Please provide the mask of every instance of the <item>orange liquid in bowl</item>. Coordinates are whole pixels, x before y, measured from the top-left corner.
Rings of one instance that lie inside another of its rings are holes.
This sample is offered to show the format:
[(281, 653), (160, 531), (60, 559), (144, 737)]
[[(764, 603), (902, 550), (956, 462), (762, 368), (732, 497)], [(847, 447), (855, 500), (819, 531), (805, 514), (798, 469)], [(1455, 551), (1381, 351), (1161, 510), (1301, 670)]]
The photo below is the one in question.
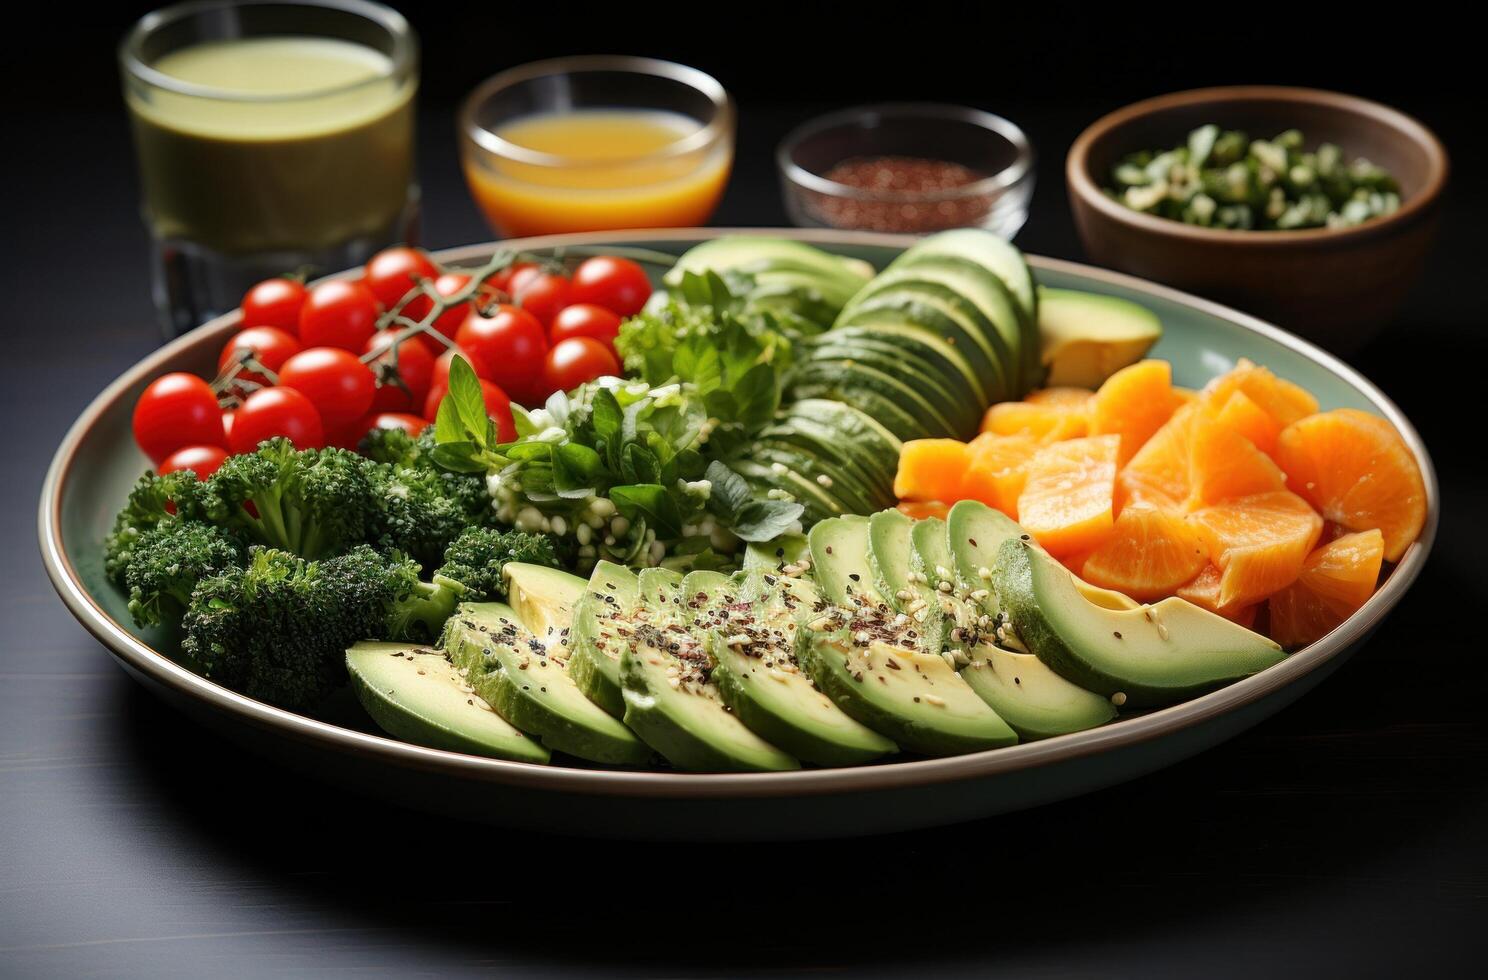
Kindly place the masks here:
[(705, 224), (715, 208), (729, 176), (732, 159), (731, 135), (684, 153), (668, 152), (676, 143), (701, 129), (698, 121), (675, 113), (619, 110), (584, 110), (531, 116), (514, 120), (495, 130), (497, 137), (521, 147), (562, 159), (562, 164), (548, 165), (502, 157), (478, 145), (467, 145), (464, 166), (470, 190), (493, 228), (505, 237), (630, 228), (689, 227)]

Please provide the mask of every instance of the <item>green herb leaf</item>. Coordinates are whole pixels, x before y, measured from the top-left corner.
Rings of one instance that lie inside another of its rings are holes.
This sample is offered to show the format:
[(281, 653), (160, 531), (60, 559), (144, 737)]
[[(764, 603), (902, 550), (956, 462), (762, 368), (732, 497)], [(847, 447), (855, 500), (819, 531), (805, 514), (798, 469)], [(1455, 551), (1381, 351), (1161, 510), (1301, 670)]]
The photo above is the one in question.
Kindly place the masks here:
[(662, 538), (674, 537), (680, 534), (682, 519), (677, 503), (663, 486), (655, 484), (638, 484), (612, 487), (609, 496), (621, 514), (633, 523), (643, 519)]

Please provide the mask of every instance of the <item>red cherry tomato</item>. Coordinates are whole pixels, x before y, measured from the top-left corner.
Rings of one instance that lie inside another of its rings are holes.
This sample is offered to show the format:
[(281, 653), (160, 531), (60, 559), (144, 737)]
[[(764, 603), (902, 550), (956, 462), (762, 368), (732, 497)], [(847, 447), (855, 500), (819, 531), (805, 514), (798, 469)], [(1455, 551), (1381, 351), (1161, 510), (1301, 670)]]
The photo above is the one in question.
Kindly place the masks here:
[(220, 467), (228, 455), (225, 449), (217, 446), (202, 445), (185, 447), (174, 452), (161, 463), (158, 472), (162, 475), (173, 472), (190, 470), (201, 480), (205, 480)]
[[(421, 250), (404, 246), (384, 249), (372, 257), (365, 266), (365, 283), (385, 308), (394, 307), (421, 279), (435, 279), (439, 274), (438, 266)], [(422, 317), (412, 315), (413, 304), (421, 302), (423, 312), (428, 313), (429, 303), (424, 297), (412, 301), (405, 309), (414, 320)]]
[(572, 285), (566, 277), (556, 273), (540, 273), (515, 286), (515, 298), (518, 305), (531, 314), (544, 326), (550, 324), (559, 312), (571, 303)]
[(216, 394), (208, 383), (195, 375), (177, 372), (159, 377), (144, 390), (134, 408), (132, 423), (134, 438), (141, 449), (157, 465), (170, 454), (186, 446), (227, 444)]
[(411, 436), (416, 436), (430, 423), (418, 415), (401, 412), (375, 412), (364, 420), (365, 431), (371, 431), (375, 429), (401, 429)]
[(373, 335), (367, 342), (364, 353), (369, 354), (382, 347), (387, 349), (369, 365), (378, 383), (372, 403), (373, 411), (401, 412), (410, 411), (416, 406), (421, 406), (432, 380), (436, 357), (416, 338), (405, 340), (398, 346), (396, 372), (393, 371), (392, 343), (400, 332), (399, 328), (390, 328)]
[(470, 314), (460, 328), (456, 338), (460, 347), (469, 352), (477, 375), (490, 380), (523, 404), (537, 404), (547, 393), (543, 390), (542, 365), (549, 345), (542, 324), (528, 310), (501, 303), (489, 317), (475, 311)]
[(231, 432), (231, 451), (237, 454), (253, 452), (262, 441), (279, 436), (287, 438), (298, 449), (317, 448), (324, 445), (324, 431), (321, 418), (311, 400), (295, 389), (280, 386), (258, 390), (251, 394), (236, 412)]
[(606, 308), (622, 317), (630, 316), (640, 311), (653, 291), (650, 282), (641, 266), (632, 260), (618, 257), (600, 256), (585, 260), (574, 272), (572, 302), (592, 303)]
[(350, 351), (360, 351), (368, 338), (375, 332), (379, 309), (378, 299), (367, 286), (357, 281), (338, 280), (319, 284), (311, 289), (301, 313), (298, 334), (302, 347), (334, 347)]
[[(472, 303), (468, 302), (448, 307), (432, 324), (435, 330), (450, 340), (454, 340), (460, 326), (473, 307)], [(434, 289), (443, 297), (452, 296), (468, 286), (471, 276), (461, 273), (445, 273), (434, 281)], [(448, 349), (434, 337), (423, 334), (419, 340), (435, 358)], [(429, 303), (425, 300), (417, 312), (412, 310), (415, 304), (411, 303), (406, 315), (420, 323), (429, 310)]]
[(589, 303), (576, 303), (560, 311), (553, 321), (550, 330), (550, 339), (554, 345), (570, 337), (584, 336), (599, 341), (612, 351), (622, 319), (607, 308)]
[(541, 265), (533, 262), (517, 262), (487, 278), (485, 285), (511, 296), (518, 286), (542, 271)]
[(227, 409), (222, 412), (221, 419), (225, 440), (225, 444), (230, 446), (232, 425), (236, 415), (236, 410), (232, 409)]
[[(501, 388), (488, 380), (479, 379), (487, 412), (495, 424), (500, 442), (508, 442), (516, 439), (516, 431), (511, 410), (511, 401)], [(424, 419), (428, 422), (435, 422), (439, 406), (448, 390), (447, 383), (437, 383), (431, 388), (424, 406)]]
[(276, 328), (294, 335), (298, 329), (300, 315), (307, 296), (306, 286), (297, 280), (285, 278), (271, 278), (258, 283), (247, 292), (241, 303), (243, 327), (263, 326)]
[(291, 388), (305, 395), (315, 406), (327, 431), (361, 418), (370, 410), (375, 394), (376, 382), (371, 370), (353, 354), (336, 348), (318, 347), (302, 351), (286, 361), (279, 373), (281, 387)]
[(600, 342), (588, 337), (571, 337), (557, 343), (548, 353), (544, 367), (544, 379), (549, 391), (568, 391), (583, 383), (605, 375), (618, 375), (620, 368), (615, 355)]
[[(276, 373), (287, 359), (301, 350), (301, 345), (293, 335), (279, 328), (263, 326), (258, 326), (239, 331), (224, 347), (219, 357), (218, 368), (219, 374), (225, 371), (241, 350), (252, 350), (254, 358), (264, 367)], [(252, 382), (262, 386), (273, 383), (264, 374), (244, 369), (239, 371), (234, 379)]]
[(435, 361), (430, 387), (448, 386), (448, 379), (453, 359), (459, 357), (464, 358), (479, 378), (486, 380), (484, 362), (474, 357), (468, 352), (460, 348), (449, 350)]

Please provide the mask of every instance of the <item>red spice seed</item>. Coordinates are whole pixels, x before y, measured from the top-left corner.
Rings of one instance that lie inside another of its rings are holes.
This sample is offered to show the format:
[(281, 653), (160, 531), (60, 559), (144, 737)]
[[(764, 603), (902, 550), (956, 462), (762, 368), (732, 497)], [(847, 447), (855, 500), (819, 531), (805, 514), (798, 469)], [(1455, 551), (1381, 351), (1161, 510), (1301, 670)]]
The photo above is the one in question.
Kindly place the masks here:
[(978, 224), (992, 210), (993, 200), (989, 195), (937, 197), (941, 192), (952, 191), (983, 179), (984, 175), (951, 161), (910, 157), (888, 156), (847, 159), (825, 172), (824, 178), (866, 192), (896, 195), (924, 195), (922, 200), (865, 200), (821, 194), (812, 194), (818, 217), (833, 227), (895, 232), (924, 232)]

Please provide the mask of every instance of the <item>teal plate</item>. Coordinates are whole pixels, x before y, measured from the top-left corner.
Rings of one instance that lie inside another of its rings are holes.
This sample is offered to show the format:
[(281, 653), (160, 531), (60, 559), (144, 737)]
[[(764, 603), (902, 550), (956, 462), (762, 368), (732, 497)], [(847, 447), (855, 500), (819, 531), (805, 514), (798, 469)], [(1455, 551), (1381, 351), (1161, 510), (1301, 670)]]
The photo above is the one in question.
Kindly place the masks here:
[[(216, 685), (171, 660), (175, 637), (132, 627), (122, 597), (103, 575), (101, 542), (129, 488), (147, 464), (130, 437), (131, 409), (139, 393), (156, 375), (177, 369), (210, 375), (221, 346), (236, 327), (236, 314), (212, 321), (143, 359), (97, 397), (63, 438), (43, 485), (39, 518), (40, 545), (48, 573), (67, 607), (133, 677), (192, 716), (250, 747), (318, 778), (414, 808), (510, 826), (587, 836), (682, 839), (794, 839), (851, 836), (955, 823), (1076, 796), (1157, 770), (1229, 739), (1293, 702), (1346, 660), (1398, 603), (1426, 561), (1438, 525), (1439, 491), (1429, 455), (1413, 426), (1379, 389), (1339, 360), (1290, 334), (1233, 310), (1131, 277), (1063, 261), (1030, 259), (1043, 285), (1107, 293), (1145, 304), (1160, 316), (1166, 333), (1154, 354), (1172, 361), (1176, 382), (1196, 388), (1245, 356), (1312, 390), (1325, 408), (1353, 407), (1384, 415), (1401, 431), (1425, 475), (1429, 516), (1422, 533), (1374, 596), (1339, 628), (1271, 669), (1197, 699), (1090, 731), (960, 757), (772, 774), (693, 774), (610, 770), (507, 762), (410, 745), (379, 735), (349, 697), (340, 697), (314, 718), (270, 707)], [(567, 236), (506, 242), (505, 246), (541, 252), (560, 247), (628, 245), (679, 253), (698, 241), (727, 233), (787, 235), (883, 266), (913, 240), (898, 236), (822, 231), (727, 231), (706, 229)], [(445, 263), (475, 265), (496, 246), (486, 244), (439, 253)]]

